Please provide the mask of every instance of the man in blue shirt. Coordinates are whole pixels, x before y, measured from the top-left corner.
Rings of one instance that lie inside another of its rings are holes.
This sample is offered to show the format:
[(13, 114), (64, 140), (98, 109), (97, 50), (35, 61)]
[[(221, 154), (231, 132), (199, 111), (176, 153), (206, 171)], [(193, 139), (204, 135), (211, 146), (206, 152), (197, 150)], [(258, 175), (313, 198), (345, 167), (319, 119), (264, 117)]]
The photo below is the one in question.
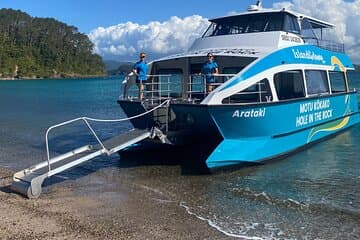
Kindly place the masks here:
[(132, 70), (133, 72), (136, 76), (136, 82), (138, 86), (139, 90), (139, 97), (141, 101), (143, 98), (144, 86), (143, 81), (144, 83), (147, 79), (148, 64), (145, 62), (146, 55), (143, 51), (141, 54), (140, 52), (140, 60), (134, 64), (133, 70)]
[(208, 52), (207, 56), (208, 60), (203, 64), (202, 70), (202, 74), (205, 75), (207, 89), (207, 93), (211, 92), (213, 89), (215, 81), (215, 77), (214, 75), (218, 74), (218, 66), (212, 54)]

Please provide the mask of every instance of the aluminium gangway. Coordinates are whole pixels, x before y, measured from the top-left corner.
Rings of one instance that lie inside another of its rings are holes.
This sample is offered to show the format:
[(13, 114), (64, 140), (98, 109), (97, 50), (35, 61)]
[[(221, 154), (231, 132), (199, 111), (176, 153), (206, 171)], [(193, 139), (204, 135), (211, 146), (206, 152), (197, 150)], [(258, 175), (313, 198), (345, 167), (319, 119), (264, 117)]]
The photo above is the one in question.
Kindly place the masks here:
[[(132, 145), (148, 138), (159, 138), (162, 143), (168, 142), (166, 135), (163, 134), (161, 130), (156, 127), (152, 127), (151, 129), (133, 129), (123, 134), (114, 137), (102, 142), (99, 138), (94, 130), (89, 123), (89, 121), (116, 122), (128, 120), (143, 116), (161, 107), (165, 107), (169, 104), (170, 100), (167, 100), (148, 111), (136, 116), (124, 119), (112, 120), (102, 120), (85, 117), (81, 117), (52, 126), (46, 131), (46, 139), (47, 161), (45, 161), (15, 173), (13, 177), (13, 182), (11, 186), (12, 190), (29, 198), (35, 198), (39, 197), (42, 191), (42, 185), (45, 179), (78, 165), (89, 160), (104, 154), (110, 155)], [(48, 134), (52, 129), (72, 123), (78, 121), (84, 121), (87, 126), (97, 141), (97, 144), (93, 145), (86, 145), (75, 149), (66, 153), (50, 158), (50, 154), (48, 140)]]

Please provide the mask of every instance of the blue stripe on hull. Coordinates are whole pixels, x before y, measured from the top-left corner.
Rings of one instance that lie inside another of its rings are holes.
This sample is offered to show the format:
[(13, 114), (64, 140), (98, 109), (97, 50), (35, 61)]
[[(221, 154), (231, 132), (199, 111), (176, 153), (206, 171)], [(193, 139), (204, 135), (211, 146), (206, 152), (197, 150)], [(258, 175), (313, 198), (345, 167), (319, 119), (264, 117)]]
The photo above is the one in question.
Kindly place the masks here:
[[(292, 134), (276, 138), (266, 137), (239, 139), (226, 139), (221, 142), (207, 159), (206, 164), (208, 168), (215, 168), (238, 164), (245, 162), (257, 162), (280, 156), (288, 153), (306, 145), (307, 144), (312, 143), (350, 127), (360, 122), (360, 114), (356, 114), (349, 117), (347, 125), (332, 131), (322, 131), (312, 137), (310, 141), (308, 141), (308, 137), (312, 134), (312, 129), (306, 130)], [(325, 127), (325, 125), (338, 122), (336, 121), (330, 122), (317, 127)]]
[(207, 159), (206, 163), (209, 168), (221, 167), (246, 162), (256, 162), (261, 161), (282, 155), (295, 150), (308, 144), (350, 127), (355, 124), (360, 122), (360, 115), (358, 111), (357, 98), (355, 93), (299, 100), (286, 103), (254, 105), (250, 106), (243, 105), (223, 106), (216, 106), (209, 109), (212, 116), (217, 126), (223, 137), (223, 141), (217, 146)]

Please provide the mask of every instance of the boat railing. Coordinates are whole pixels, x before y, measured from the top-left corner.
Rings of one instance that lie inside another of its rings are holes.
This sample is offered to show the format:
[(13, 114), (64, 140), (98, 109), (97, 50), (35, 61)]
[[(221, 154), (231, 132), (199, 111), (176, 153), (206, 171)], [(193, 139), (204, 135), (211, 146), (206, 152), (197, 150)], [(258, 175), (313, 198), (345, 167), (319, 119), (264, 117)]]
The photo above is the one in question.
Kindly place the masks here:
[[(172, 75), (168, 74), (156, 75), (147, 75), (147, 80), (143, 82), (144, 89), (141, 95), (139, 87), (136, 81), (135, 75), (129, 74), (124, 81), (125, 86), (124, 88), (124, 92), (122, 97), (131, 100), (141, 100), (151, 105), (161, 103), (165, 99), (169, 99), (171, 96), (171, 83), (170, 79)], [(140, 96), (143, 96), (143, 99), (140, 99)]]
[[(147, 80), (143, 83), (144, 89), (141, 94), (134, 75), (127, 76), (124, 81), (124, 92), (121, 98), (131, 100), (140, 100), (150, 106), (158, 104), (169, 98), (175, 99), (178, 98), (186, 99), (192, 101), (198, 101), (203, 99), (208, 94), (207, 90), (207, 86), (211, 85), (213, 90), (235, 75), (236, 74), (214, 74), (213, 76), (215, 80), (214, 83), (206, 83), (206, 76), (203, 74), (191, 74), (187, 83), (183, 84), (183, 77), (178, 75), (166, 74), (162, 74), (158, 75), (147, 75)], [(143, 96), (142, 100), (139, 96)], [(175, 76), (179, 78), (174, 79)], [(185, 90), (183, 91), (184, 86)]]
[(343, 43), (339, 43), (334, 41), (326, 40), (322, 40), (317, 38), (309, 37), (303, 37), (303, 39), (305, 43), (315, 45), (321, 48), (332, 51), (336, 52), (345, 53), (345, 47)]
[(201, 99), (205, 97), (208, 93), (207, 90), (207, 86), (212, 86), (213, 91), (216, 88), (221, 85), (232, 77), (236, 75), (234, 74), (214, 74), (213, 76), (215, 80), (214, 83), (206, 83), (206, 75), (202, 74), (191, 74), (189, 78), (188, 87), (188, 91), (186, 91), (189, 97), (188, 99), (192, 100)]
[(168, 74), (163, 74), (161, 75), (147, 75), (148, 79), (144, 84), (144, 101), (151, 105), (157, 104), (161, 103), (164, 99), (169, 99), (171, 95), (171, 83), (170, 79), (172, 75)]

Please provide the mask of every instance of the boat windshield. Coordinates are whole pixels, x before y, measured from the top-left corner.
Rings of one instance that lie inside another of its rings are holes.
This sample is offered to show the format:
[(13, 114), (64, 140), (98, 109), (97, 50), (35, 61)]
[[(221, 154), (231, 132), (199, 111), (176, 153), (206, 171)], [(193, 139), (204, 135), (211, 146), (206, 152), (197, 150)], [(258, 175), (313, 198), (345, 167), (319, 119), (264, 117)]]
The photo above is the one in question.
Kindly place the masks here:
[(270, 13), (261, 13), (240, 15), (215, 19), (204, 34), (203, 37), (208, 37), (222, 35), (240, 34), (247, 33), (262, 32), (279, 31), (283, 31), (290, 32), (298, 34), (300, 33), (300, 28), (296, 17), (285, 12), (272, 12)]

